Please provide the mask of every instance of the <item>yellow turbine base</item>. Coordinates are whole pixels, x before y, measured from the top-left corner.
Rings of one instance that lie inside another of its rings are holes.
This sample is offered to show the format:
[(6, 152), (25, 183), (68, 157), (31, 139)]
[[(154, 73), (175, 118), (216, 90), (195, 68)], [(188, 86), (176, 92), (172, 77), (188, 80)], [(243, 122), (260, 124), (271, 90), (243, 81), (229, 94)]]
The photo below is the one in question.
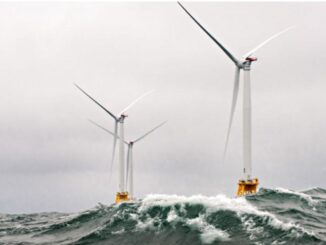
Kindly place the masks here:
[(123, 202), (131, 200), (129, 198), (129, 196), (128, 192), (117, 192), (115, 202), (117, 204)]
[(243, 196), (256, 194), (258, 185), (259, 183), (258, 178), (254, 178), (256, 179), (243, 180), (239, 180), (238, 185), (237, 195), (238, 197)]

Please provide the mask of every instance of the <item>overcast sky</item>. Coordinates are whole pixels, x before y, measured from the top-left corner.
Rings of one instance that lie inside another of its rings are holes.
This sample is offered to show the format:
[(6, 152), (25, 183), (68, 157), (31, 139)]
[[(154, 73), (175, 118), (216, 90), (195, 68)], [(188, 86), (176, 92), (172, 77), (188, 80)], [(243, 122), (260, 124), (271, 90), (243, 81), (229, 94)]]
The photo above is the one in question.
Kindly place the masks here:
[[(93, 207), (99, 202), (106, 204), (112, 203), (117, 189), (117, 165), (114, 166), (113, 180), (109, 180), (109, 169), (112, 144), (112, 137), (89, 123), (88, 117), (112, 130), (113, 122), (109, 116), (73, 86), (74, 81), (110, 109), (117, 113), (141, 94), (152, 89), (157, 90), (132, 108), (126, 121), (126, 139), (137, 137), (162, 121), (169, 120), (167, 124), (134, 146), (135, 195), (140, 198), (150, 193), (213, 195), (223, 193), (231, 197), (235, 195), (236, 185), (242, 170), (242, 137), (241, 90), (233, 126), (226, 163), (221, 164), (231, 102), (234, 66), (221, 50), (201, 31), (176, 3), (117, 3), (0, 3), (0, 153), (0, 213), (11, 213), (54, 211), (77, 211)], [(259, 177), (262, 187), (281, 187), (298, 190), (316, 186), (325, 187), (326, 163), (326, 84), (326, 60), (325, 3), (206, 3), (184, 2), (185, 7), (217, 38), (239, 57), (273, 34), (291, 25), (297, 26), (257, 52), (258, 61), (252, 67), (253, 147), (253, 175)]]

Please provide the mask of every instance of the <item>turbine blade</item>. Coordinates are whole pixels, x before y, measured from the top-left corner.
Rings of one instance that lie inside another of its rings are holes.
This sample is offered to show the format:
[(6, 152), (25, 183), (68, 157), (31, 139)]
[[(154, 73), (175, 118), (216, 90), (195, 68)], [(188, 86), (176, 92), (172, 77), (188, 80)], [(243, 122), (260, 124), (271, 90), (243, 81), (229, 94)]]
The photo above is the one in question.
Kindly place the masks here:
[(114, 133), (109, 130), (105, 128), (93, 121), (89, 119), (88, 120), (89, 122), (100, 128), (113, 136), (114, 136)]
[(254, 53), (259, 49), (264, 46), (272, 40), (276, 38), (282, 34), (290, 30), (291, 29), (292, 29), (296, 26), (292, 26), (290, 27), (289, 27), (282, 31), (275, 34), (266, 40), (261, 43), (253, 49), (244, 55), (243, 56), (244, 59), (251, 56)]
[(233, 120), (235, 109), (237, 101), (238, 94), (239, 88), (240, 68), (237, 67), (235, 73), (235, 78), (234, 82), (233, 95), (231, 109), (227, 134), (225, 146), (223, 156), (223, 163), (225, 160), (225, 158), (227, 150), (230, 133)]
[(116, 116), (111, 112), (103, 106), (88, 94), (80, 87), (75, 83), (74, 84), (75, 86), (88, 97), (99, 106), (105, 111), (112, 117), (116, 120), (118, 120)]
[[(113, 136), (115, 136), (115, 134), (111, 131), (107, 129), (93, 121), (89, 119), (88, 120), (89, 122), (100, 128)], [(129, 142), (125, 141), (124, 140), (125, 144), (129, 144), (127, 143)], [(117, 137), (119, 139), (120, 139), (118, 135)]]
[(188, 11), (179, 1), (178, 3), (180, 6), (190, 17), (207, 35), (217, 44), (230, 59), (234, 62), (236, 66), (238, 66), (240, 62), (221, 44), (218, 40), (203, 27)]
[(140, 137), (133, 141), (135, 143), (139, 141), (154, 131), (165, 124), (167, 121), (165, 121), (163, 122), (146, 133)]
[(146, 96), (152, 93), (153, 91), (154, 93), (154, 90), (150, 90), (152, 91), (149, 91), (145, 93), (136, 99), (125, 108), (119, 113), (119, 115), (123, 114), (125, 112), (129, 109), (139, 101)]

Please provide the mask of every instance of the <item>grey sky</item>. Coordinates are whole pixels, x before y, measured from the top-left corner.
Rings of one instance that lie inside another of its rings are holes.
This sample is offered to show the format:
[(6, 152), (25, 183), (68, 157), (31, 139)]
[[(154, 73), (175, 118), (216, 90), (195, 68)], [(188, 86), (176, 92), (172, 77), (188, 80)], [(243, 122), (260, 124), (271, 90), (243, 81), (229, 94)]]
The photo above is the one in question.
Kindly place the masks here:
[[(216, 195), (222, 192), (233, 197), (242, 167), (241, 102), (237, 107), (226, 164), (221, 163), (231, 101), (234, 66), (220, 50), (193, 22), (176, 3), (0, 3), (0, 110), (1, 114), (0, 127), (1, 170), (0, 175), (0, 212), (76, 211), (92, 207), (98, 202), (111, 203), (117, 190), (117, 165), (111, 182), (108, 175), (112, 145), (112, 137), (89, 123), (87, 117), (109, 128), (113, 129), (113, 120), (72, 85), (74, 81), (110, 109), (116, 113), (141, 94), (152, 89), (157, 90), (131, 109), (126, 120), (126, 138), (137, 137), (162, 121), (169, 120), (167, 124), (135, 146), (135, 193), (139, 198), (149, 193)], [(325, 43), (326, 3), (189, 3), (184, 6), (217, 38), (239, 57), (271, 35), (291, 25), (296, 27), (257, 52), (258, 62), (253, 64), (252, 79), (253, 129), (253, 172), (260, 180), (263, 187), (280, 187), (300, 189), (316, 186), (325, 187), (326, 161), (325, 143), (326, 139), (326, 103), (325, 66), (326, 60)]]

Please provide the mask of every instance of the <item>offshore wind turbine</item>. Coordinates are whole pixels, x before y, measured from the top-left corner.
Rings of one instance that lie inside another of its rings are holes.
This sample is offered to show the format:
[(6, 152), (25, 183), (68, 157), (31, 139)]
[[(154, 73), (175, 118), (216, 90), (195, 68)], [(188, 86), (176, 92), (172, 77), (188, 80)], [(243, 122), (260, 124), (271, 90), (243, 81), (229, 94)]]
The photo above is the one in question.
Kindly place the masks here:
[[(120, 139), (119, 142), (119, 190), (116, 195), (116, 203), (123, 201), (129, 200), (128, 193), (126, 190), (125, 183), (125, 161), (124, 156), (125, 158), (124, 131), (124, 121), (127, 116), (126, 112), (141, 99), (153, 92), (153, 90), (147, 92), (136, 99), (120, 112), (118, 114), (114, 114), (106, 108), (93, 98), (80, 87), (76, 84), (74, 84), (77, 88), (94, 102), (99, 106), (113, 118), (115, 122), (114, 131), (114, 138), (112, 155), (110, 171), (110, 175), (112, 172), (112, 168), (115, 156), (116, 145), (118, 138)], [(119, 132), (119, 137), (118, 136), (118, 129), (120, 129)]]
[[(128, 144), (127, 159), (127, 166), (126, 177), (127, 181), (126, 182), (126, 186), (128, 186), (129, 200), (133, 200), (134, 198), (134, 190), (133, 171), (133, 148), (134, 144), (138, 142), (159, 128), (164, 125), (167, 121), (164, 121), (141, 136), (135, 139), (136, 140), (129, 141), (123, 140), (123, 141), (127, 146)], [(91, 123), (105, 131), (113, 136), (115, 135), (114, 133), (102, 126), (91, 120), (89, 120)]]
[(243, 175), (243, 179), (239, 179), (237, 195), (239, 196), (256, 193), (258, 184), (258, 178), (252, 178), (252, 165), (251, 132), (252, 127), (251, 122), (251, 93), (250, 76), (251, 64), (258, 59), (252, 55), (259, 49), (264, 46), (272, 40), (294, 27), (290, 27), (282, 31), (275, 34), (264, 41), (247, 53), (243, 55), (241, 59), (238, 59), (228, 50), (210, 33), (200, 24), (180, 2), (178, 3), (181, 7), (200, 28), (216, 43), (235, 65), (235, 75), (230, 117), (224, 151), (223, 160), (224, 161), (227, 150), (230, 133), (239, 90), (240, 71), (243, 70), (244, 75), (243, 90)]

